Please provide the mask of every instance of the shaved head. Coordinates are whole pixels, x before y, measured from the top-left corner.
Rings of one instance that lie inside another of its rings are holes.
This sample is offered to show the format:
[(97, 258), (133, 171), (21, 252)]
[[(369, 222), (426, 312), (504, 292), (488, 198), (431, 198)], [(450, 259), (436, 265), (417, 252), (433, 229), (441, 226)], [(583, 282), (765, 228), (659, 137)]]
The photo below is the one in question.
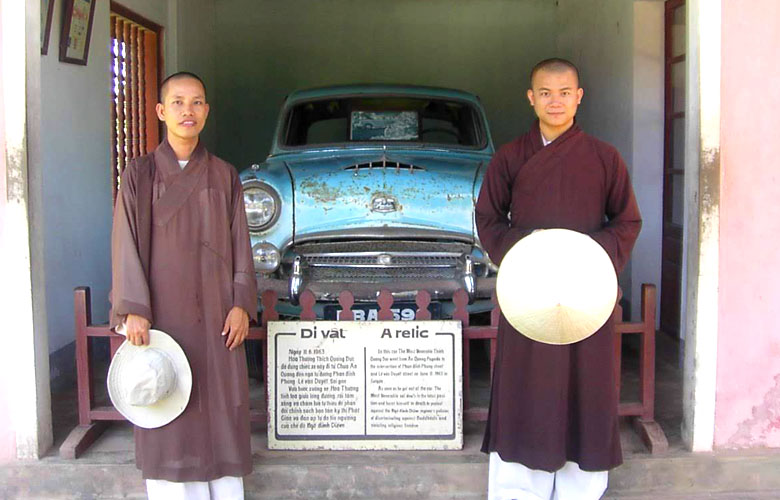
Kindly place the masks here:
[(159, 102), (164, 104), (169, 82), (182, 79), (193, 79), (199, 82), (203, 89), (204, 97), (206, 93), (206, 88), (204, 83), (200, 77), (194, 73), (185, 71), (181, 71), (170, 75), (163, 81), (160, 87), (159, 96)]
[(530, 84), (533, 89), (533, 79), (537, 72), (543, 70), (555, 73), (559, 73), (568, 71), (572, 71), (576, 78), (578, 88), (579, 86), (579, 73), (577, 67), (571, 62), (567, 60), (559, 58), (550, 58), (541, 61), (534, 66), (530, 74)]

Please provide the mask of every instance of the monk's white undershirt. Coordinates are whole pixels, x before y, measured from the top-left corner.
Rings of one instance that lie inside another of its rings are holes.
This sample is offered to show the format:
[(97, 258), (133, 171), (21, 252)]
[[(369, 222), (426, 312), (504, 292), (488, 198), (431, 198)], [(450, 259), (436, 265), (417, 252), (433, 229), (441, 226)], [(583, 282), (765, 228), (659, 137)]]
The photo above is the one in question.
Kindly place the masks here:
[(179, 165), (181, 169), (184, 169), (187, 164), (189, 160), (177, 160)]

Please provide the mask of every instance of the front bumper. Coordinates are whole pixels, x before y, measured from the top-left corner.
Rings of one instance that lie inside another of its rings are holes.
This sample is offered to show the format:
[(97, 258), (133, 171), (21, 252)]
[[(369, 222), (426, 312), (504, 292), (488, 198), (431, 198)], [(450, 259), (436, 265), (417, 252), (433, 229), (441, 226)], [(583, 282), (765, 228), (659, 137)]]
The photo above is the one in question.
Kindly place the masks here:
[[(375, 302), (380, 290), (387, 289), (396, 300), (414, 300), (418, 291), (425, 290), (429, 292), (432, 300), (443, 301), (451, 301), (454, 293), (459, 289), (465, 289), (464, 283), (453, 280), (437, 280), (420, 282), (408, 281), (400, 281), (382, 283), (326, 282), (307, 282), (303, 280), (297, 288), (299, 294), (291, 293), (291, 281), (295, 279), (294, 275), (288, 279), (282, 279), (261, 275), (257, 276), (259, 291), (271, 290), (275, 291), (279, 300), (291, 302), (297, 305), (297, 300), (304, 289), (310, 290), (318, 301), (336, 302), (341, 291), (350, 291), (357, 302)], [(469, 293), (470, 300), (489, 299), (492, 295), (495, 288), (496, 277), (474, 277), (473, 294)]]

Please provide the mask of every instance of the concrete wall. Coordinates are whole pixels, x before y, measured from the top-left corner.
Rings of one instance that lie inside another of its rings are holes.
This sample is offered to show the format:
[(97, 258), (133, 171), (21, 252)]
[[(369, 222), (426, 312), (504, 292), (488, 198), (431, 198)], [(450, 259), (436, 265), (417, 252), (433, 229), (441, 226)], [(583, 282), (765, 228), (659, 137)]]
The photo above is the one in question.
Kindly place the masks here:
[(217, 153), (241, 169), (266, 157), (279, 107), (285, 95), (295, 88), (359, 82), (411, 83), (462, 88), (479, 94), (486, 108), (496, 144), (503, 144), (526, 129), (532, 118), (532, 112), (524, 96), (529, 68), (542, 56), (554, 52), (554, 2), (534, 0), (397, 0), (390, 2), (375, 0), (339, 0), (324, 2), (305, 0), (274, 1), (270, 0), (222, 0), (217, 3), (217, 68), (218, 106), (213, 109), (219, 123)]
[(581, 85), (586, 90), (578, 115), (578, 122), (586, 131), (614, 145), (626, 160), (632, 158), (633, 52), (633, 3), (622, 0), (604, 0), (597, 2), (584, 2), (580, 0), (559, 0), (556, 15), (556, 54), (573, 61), (580, 70)]
[(109, 4), (105, 2), (97, 2), (87, 67), (63, 63), (58, 60), (61, 23), (62, 0), (56, 2), (52, 23), (48, 55), (41, 56), (41, 164), (30, 168), (39, 168), (42, 196), (45, 200), (42, 217), (45, 283), (50, 352), (56, 351), (74, 340), (72, 290), (76, 285), (92, 286), (97, 319), (106, 319), (110, 264), (108, 235), (111, 223), (111, 178), (109, 149), (110, 91), (109, 83), (108, 20)]
[[(74, 337), (72, 291), (75, 286), (86, 285), (92, 287), (93, 315), (97, 321), (106, 321), (109, 304), (107, 298), (110, 286), (110, 232), (112, 212), (111, 200), (110, 144), (109, 9), (109, 1), (97, 2), (87, 67), (59, 62), (58, 56), (61, 22), (62, 0), (56, 0), (51, 30), (48, 55), (41, 56), (40, 162), (30, 166), (36, 178), (31, 181), (31, 191), (40, 190), (43, 202), (37, 228), (41, 235), (44, 266), (41, 291), (45, 294), (46, 324), (52, 356), (51, 370), (53, 378), (72, 370)], [(213, 22), (213, 16), (199, 16), (196, 11), (180, 12), (177, 0), (124, 0), (119, 3), (163, 27), (163, 73), (177, 70), (169, 61), (201, 60), (192, 50), (179, 55), (178, 45), (189, 46), (202, 51), (209, 43), (200, 40), (198, 34), (189, 30), (184, 38), (177, 35), (176, 24), (198, 27)], [(211, 0), (199, 0), (203, 9), (212, 4)]]
[[(556, 52), (545, 56), (558, 55), (574, 62), (580, 70), (581, 85), (586, 92), (578, 112), (578, 122), (585, 131), (614, 145), (628, 164), (629, 171), (635, 178), (633, 148), (634, 62), (635, 58), (634, 19), (634, 4), (623, 0), (606, 0), (596, 3), (577, 0), (558, 0), (556, 14)], [(637, 266), (650, 264), (633, 259), (620, 277), (620, 284), (625, 296), (631, 303), (631, 314), (636, 319), (639, 312), (639, 288), (642, 282), (633, 284), (632, 273)], [(642, 239), (638, 244), (635, 254), (646, 253), (644, 247), (650, 244), (657, 245), (660, 241), (660, 232), (653, 234), (643, 229)], [(651, 39), (638, 39), (639, 46), (652, 42), (657, 35), (651, 27), (658, 25), (656, 20), (645, 26)], [(634, 181), (635, 190), (644, 189)]]
[[(39, 172), (40, 186), (30, 186), (40, 190), (45, 201), (39, 221), (42, 225), (45, 295), (50, 353), (60, 352), (52, 361), (52, 375), (57, 376), (72, 363), (72, 343), (74, 339), (72, 290), (75, 286), (84, 285), (92, 287), (93, 313), (97, 321), (107, 321), (108, 295), (110, 284), (110, 230), (112, 217), (110, 151), (109, 5), (106, 1), (97, 2), (87, 67), (63, 63), (58, 59), (61, 22), (62, 0), (56, 0), (51, 30), (48, 54), (41, 57), (41, 89), (40, 164), (30, 166)], [(167, 11), (165, 3), (151, 0), (125, 0), (122, 4), (160, 25), (166, 25)]]
[(3, 104), (0, 108), (3, 121), (4, 189), (0, 195), (4, 199), (0, 206), (0, 254), (5, 264), (0, 282), (0, 317), (4, 318), (5, 347), (0, 354), (0, 406), (3, 444), (0, 448), (0, 461), (12, 458), (39, 458), (52, 443), (49, 382), (48, 339), (43, 327), (46, 321), (45, 302), (42, 294), (37, 292), (42, 289), (42, 253), (40, 220), (42, 200), (40, 186), (40, 142), (39, 138), (40, 124), (40, 4), (3, 0), (2, 5), (2, 19), (0, 75), (2, 79)]
[[(111, 183), (110, 150), (109, 1), (97, 1), (87, 66), (60, 63), (58, 57), (63, 0), (51, 0), (55, 2), (48, 53), (45, 57), (39, 54), (38, 12), (28, 7), (27, 31), (18, 31), (28, 38), (27, 89), (27, 148), (28, 178), (22, 180), (29, 194), (30, 242), (29, 249), (32, 266), (26, 273), (32, 275), (34, 327), (28, 330), (33, 339), (22, 338), (23, 329), (14, 329), (13, 322), (8, 325), (24, 345), (17, 349), (11, 343), (8, 352), (34, 351), (35, 362), (19, 356), (19, 361), (51, 374), (53, 379), (69, 381), (74, 372), (73, 287), (88, 285), (93, 289), (93, 316), (96, 321), (107, 320), (110, 274)], [(180, 4), (178, 0), (122, 0), (122, 4), (142, 16), (163, 26), (163, 69), (166, 74), (179, 69), (178, 65), (201, 72), (207, 80), (213, 80), (213, 24), (213, 0), (199, 0)], [(29, 418), (10, 420), (0, 417), (0, 461), (15, 456), (32, 457), (45, 452), (51, 440), (51, 417), (49, 403), (49, 377), (37, 378), (18, 371), (12, 375), (24, 378), (14, 385), (16, 392), (0, 385), (0, 410), (13, 401), (14, 407), (23, 407), (29, 398), (33, 403)], [(0, 218), (5, 223), (6, 209), (0, 205)], [(175, 27), (180, 24), (188, 27), (181, 35)], [(212, 131), (207, 140), (213, 148), (215, 137)], [(11, 376), (3, 376), (3, 381), (12, 380)], [(25, 388), (21, 399), (19, 387)]]
[[(12, 398), (13, 393), (9, 378), (10, 372), (6, 367), (6, 362), (0, 366), (0, 465), (16, 457), (16, 438), (12, 415), (13, 402)], [(6, 178), (7, 174), (6, 157), (5, 113), (0, 113), (0, 235), (4, 235), (3, 227), (5, 229), (7, 198), (7, 187)], [(0, 110), (4, 110), (4, 92), (3, 55), (2, 46), (0, 46)], [(4, 41), (3, 32), (3, 15), (2, 8), (0, 4), (0, 45)], [(0, 247), (5, 254), (5, 242), (3, 237), (0, 241)]]
[(780, 94), (772, 90), (780, 87), (780, 67), (777, 63), (777, 53), (780, 48), (780, 4), (774, 0), (756, 0), (752, 2), (723, 1), (721, 122), (720, 281), (715, 436), (715, 445), (721, 447), (780, 447), (780, 329), (778, 325), (777, 306), (780, 302), (780, 259), (780, 203), (780, 161), (776, 151), (780, 138), (780, 130), (776, 110), (780, 109)]
[[(617, 146), (630, 166), (640, 164), (642, 180), (650, 182), (639, 202), (648, 222), (640, 240), (632, 269), (637, 269), (633, 291), (631, 269), (620, 278), (627, 298), (638, 294), (642, 282), (660, 283), (660, 163), (663, 145), (656, 120), (662, 119), (662, 69), (658, 44), (663, 39), (659, 2), (638, 2), (654, 4), (635, 14), (632, 2), (610, 0), (608, 5), (571, 0), (544, 2), (536, 0), (445, 0), (419, 1), (340, 0), (328, 2), (224, 0), (216, 3), (216, 88), (212, 115), (218, 119), (217, 153), (241, 169), (266, 158), (279, 107), (285, 95), (295, 88), (354, 82), (413, 83), (461, 88), (477, 93), (484, 103), (497, 147), (526, 130), (534, 117), (525, 97), (530, 67), (540, 59), (558, 55), (572, 59), (581, 67), (585, 96), (578, 120), (587, 131)], [(636, 97), (632, 83), (635, 57), (642, 57), (643, 77), (650, 75), (654, 78), (642, 81), (643, 96)], [(652, 132), (652, 137), (645, 136), (636, 156), (633, 152), (635, 118), (639, 120), (639, 133)], [(652, 17), (634, 39), (634, 15)], [(631, 113), (636, 99), (644, 104), (636, 117)], [(646, 188), (635, 183), (639, 192)]]
[[(198, 74), (203, 80), (207, 87), (207, 98), (212, 109), (219, 109), (219, 94), (217, 86), (215, 48), (219, 41), (216, 31), (216, 10), (215, 5), (223, 0), (172, 0), (177, 4), (176, 19), (170, 18), (176, 27), (176, 36), (170, 41), (175, 43), (176, 60), (170, 64), (168, 74), (178, 71), (189, 71)], [(201, 136), (204, 143), (211, 151), (217, 151), (217, 129), (218, 115), (212, 111), (209, 116), (207, 124)]]
[(631, 276), (632, 295), (637, 306), (632, 308), (633, 319), (638, 321), (640, 312), (638, 305), (642, 283), (654, 283), (657, 289), (656, 326), (660, 325), (661, 272), (664, 132), (664, 2), (656, 0), (634, 0), (633, 68), (632, 141), (632, 155), (625, 160), (631, 165), (633, 185), (643, 220), (643, 226), (632, 255)]
[[(109, 304), (107, 298), (110, 286), (110, 235), (111, 219), (110, 126), (109, 33), (109, 1), (97, 2), (87, 67), (58, 62), (62, 0), (56, 0), (48, 55), (41, 56), (41, 147), (40, 188), (45, 202), (42, 216), (46, 306), (48, 314), (49, 349), (57, 356), (52, 365), (53, 376), (58, 375), (58, 366), (72, 359), (73, 325), (72, 288), (85, 284), (93, 289), (93, 315), (97, 321), (106, 321)], [(214, 0), (122, 0), (122, 5), (163, 27), (163, 75), (184, 69), (200, 73), (209, 85), (214, 80)], [(210, 148), (216, 146), (213, 118), (204, 134), (204, 139)]]
[(683, 416), (681, 431), (683, 441), (690, 450), (697, 452), (712, 451), (714, 439), (719, 306), (720, 188), (721, 166), (720, 158), (721, 136), (721, 37), (722, 25), (720, 3), (703, 0), (687, 0), (686, 5), (685, 114), (685, 194), (683, 232), (683, 255), (684, 313), (681, 319), (681, 334), (683, 353)]

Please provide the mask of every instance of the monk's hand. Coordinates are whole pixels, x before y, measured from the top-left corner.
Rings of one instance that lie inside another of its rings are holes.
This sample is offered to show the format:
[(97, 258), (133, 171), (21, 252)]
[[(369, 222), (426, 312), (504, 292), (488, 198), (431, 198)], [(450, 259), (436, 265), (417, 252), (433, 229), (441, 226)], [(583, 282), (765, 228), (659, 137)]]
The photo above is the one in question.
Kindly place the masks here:
[(231, 351), (240, 346), (244, 341), (248, 335), (249, 321), (249, 315), (242, 307), (234, 306), (228, 313), (222, 332), (222, 336), (227, 336), (226, 342), (226, 346)]
[(149, 335), (150, 322), (145, 317), (132, 314), (128, 314), (125, 321), (125, 331), (127, 339), (130, 343), (136, 346), (146, 345), (150, 344)]

